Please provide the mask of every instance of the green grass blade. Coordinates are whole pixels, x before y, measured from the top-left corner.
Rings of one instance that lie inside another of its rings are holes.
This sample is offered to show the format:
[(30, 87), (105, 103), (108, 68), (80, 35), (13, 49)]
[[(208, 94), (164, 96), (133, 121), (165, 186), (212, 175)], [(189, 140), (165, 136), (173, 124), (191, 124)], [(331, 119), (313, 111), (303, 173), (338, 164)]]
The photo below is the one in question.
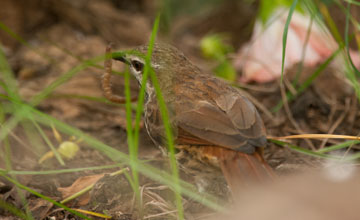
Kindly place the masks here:
[[(110, 105), (121, 107), (123, 107), (126, 105), (112, 102), (107, 99), (103, 97), (89, 96), (85, 95), (71, 94), (53, 94), (55, 95), (50, 95), (49, 98), (61, 98), (74, 99), (78, 99), (91, 101), (95, 102), (104, 103)], [(134, 105), (132, 104), (131, 103), (131, 107), (133, 110), (136, 109)]]
[(314, 157), (322, 158), (326, 159), (330, 159), (339, 160), (342, 158), (340, 157), (329, 155), (322, 153), (316, 152), (306, 149), (300, 147), (295, 145), (289, 144), (289, 143), (277, 140), (270, 139), (270, 141), (276, 144), (284, 147), (288, 147), (290, 149), (300, 153)]
[(27, 191), (36, 196), (52, 203), (57, 206), (62, 208), (75, 215), (81, 218), (90, 220), (90, 218), (89, 218), (84, 215), (69, 208), (64, 205), (61, 204), (50, 198), (45, 196), (30, 188), (23, 185), (17, 181), (7, 176), (4, 172), (0, 172), (0, 176), (4, 177), (6, 179), (18, 187), (22, 189)]
[(136, 197), (136, 201), (138, 202), (140, 212), (140, 216), (142, 216), (142, 203), (140, 191), (139, 186), (139, 177), (137, 165), (138, 163), (138, 146), (135, 144), (134, 133), (132, 122), (132, 110), (131, 105), (130, 82), (130, 74), (127, 66), (124, 76), (125, 92), (126, 104), (125, 102), (126, 114), (127, 137), (127, 138), (130, 160), (130, 164), (132, 175), (132, 179), (130, 175), (125, 174), (129, 181), (134, 191)]
[[(136, 197), (138, 197), (137, 193), (139, 192), (139, 184), (135, 184), (135, 183), (132, 177), (129, 173), (130, 172), (125, 171), (124, 174), (124, 175), (128, 181), (135, 194)], [(136, 198), (138, 202), (142, 205), (140, 202), (142, 202), (141, 198)], [(140, 208), (140, 213), (141, 213), (140, 215), (142, 216), (142, 208), (140, 205), (139, 210)]]
[[(3, 142), (4, 150), (5, 166), (7, 170), (11, 170), (12, 169), (11, 158), (12, 152), (11, 154), (11, 149), (10, 145), (9, 140), (8, 138), (5, 138)], [(25, 204), (27, 204), (24, 193), (22, 190), (21, 192), (17, 186), (15, 189), (18, 196), (26, 212), (27, 218), (32, 220), (35, 218), (33, 218), (28, 206)], [(14, 179), (17, 177), (13, 176), (11, 177)], [(0, 174), (1, 176), (1, 172)]]
[(2, 142), (8, 135), (18, 124), (25, 116), (27, 112), (22, 108), (21, 109), (15, 110), (14, 115), (10, 118), (1, 126), (0, 133), (0, 142)]
[(151, 65), (150, 66), (154, 42), (158, 31), (160, 19), (160, 15), (158, 15), (155, 20), (150, 38), (149, 43), (147, 54), (145, 58), (145, 62), (144, 70), (142, 78), (141, 87), (139, 92), (138, 103), (136, 113), (134, 135), (136, 146), (138, 146), (139, 134), (141, 117), (143, 112), (143, 108), (145, 96), (145, 92), (147, 81), (149, 77), (149, 72)]
[(305, 57), (306, 55), (306, 49), (308, 46), (311, 33), (314, 20), (314, 14), (311, 14), (310, 21), (310, 22), (308, 26), (306, 35), (304, 43), (302, 48), (301, 55), (301, 60), (297, 69), (296, 73), (295, 78), (292, 83), (293, 86), (296, 87), (298, 83), (300, 76), (303, 70)]
[(359, 144), (360, 142), (360, 141), (356, 141), (352, 140), (353, 141), (348, 141), (335, 145), (321, 149), (316, 152), (321, 153), (325, 153), (333, 151), (342, 149), (348, 147), (353, 146), (351, 145)]
[(23, 212), (19, 209), (12, 205), (2, 200), (0, 200), (0, 209), (6, 210), (10, 212), (14, 215), (22, 219), (32, 219), (30, 218)]
[(352, 4), (359, 6), (360, 6), (360, 2), (353, 0), (344, 0), (344, 1), (349, 3)]
[[(347, 77), (350, 81), (354, 89), (358, 99), (360, 102), (360, 86), (359, 82), (357, 78), (360, 76), (360, 72), (359, 71), (355, 66), (350, 55), (349, 42), (350, 40), (349, 31), (350, 11), (350, 3), (348, 3), (347, 7), (345, 10), (346, 17), (345, 30), (345, 41), (346, 55), (344, 59), (345, 63), (346, 71), (346, 75)], [(341, 7), (343, 8), (342, 4)]]
[(306, 79), (306, 81), (298, 88), (297, 92), (300, 93), (304, 92), (312, 83), (320, 74), (331, 62), (337, 56), (340, 51), (340, 49), (338, 49), (322, 64), (318, 67), (310, 77)]
[(44, 99), (48, 96), (58, 87), (68, 81), (78, 73), (79, 72), (97, 63), (95, 62), (103, 61), (106, 57), (103, 55), (87, 60), (73, 68), (67, 72), (63, 74), (48, 86), (40, 92), (31, 98), (31, 99), (30, 103), (35, 106), (37, 105)]
[(157, 81), (155, 74), (151, 68), (151, 59), (153, 48), (155, 41), (156, 35), (158, 31), (160, 19), (160, 15), (158, 15), (154, 23), (146, 55), (138, 54), (134, 51), (130, 51), (114, 52), (112, 55), (113, 59), (115, 57), (123, 56), (124, 53), (135, 53), (145, 59), (145, 64), (142, 79), (141, 86), (138, 98), (138, 102), (135, 121), (134, 134), (134, 143), (131, 149), (131, 154), (133, 159), (137, 155), (138, 151), (140, 123), (142, 112), (143, 114), (143, 108), (145, 96), (145, 91), (148, 79), (150, 75), (155, 88), (158, 102), (162, 102), (159, 107), (161, 112), (164, 125), (166, 131), (169, 148), (169, 152), (171, 168), (173, 175), (173, 180), (175, 184), (175, 187), (171, 187), (174, 191), (176, 195), (176, 203), (178, 210), (179, 219), (183, 219), (183, 209), (182, 204), (179, 183), (178, 185), (179, 179), (178, 172), (176, 164), (176, 160), (174, 154), (174, 147), (173, 138), (171, 130), (169, 123), (169, 119), (165, 103), (161, 94), (160, 88)]
[(87, 171), (92, 171), (97, 170), (110, 169), (120, 167), (122, 166), (122, 163), (116, 163), (118, 164), (99, 166), (90, 167), (80, 168), (62, 169), (58, 170), (54, 170), (36, 171), (27, 171), (7, 170), (0, 169), (0, 172), (6, 172), (6, 174), (11, 175), (45, 175), (58, 174), (69, 173)]
[(330, 31), (332, 35), (338, 44), (338, 45), (342, 45), (344, 42), (334, 21), (331, 16), (327, 7), (324, 3), (320, 2), (318, 2), (318, 6), (321, 13), (324, 19), (328, 25)]
[(169, 115), (167, 109), (164, 99), (161, 93), (159, 82), (158, 82), (155, 74), (152, 70), (150, 76), (155, 89), (160, 110), (163, 121), (165, 127), (165, 131), (166, 135), (169, 154), (170, 163), (173, 176), (173, 180), (175, 184), (175, 188), (174, 188), (176, 195), (176, 203), (178, 210), (179, 219), (184, 219), (181, 195), (181, 188), (179, 182), (179, 176), (176, 159), (175, 156), (175, 152), (174, 139), (172, 129), (170, 123)]
[[(34, 115), (34, 119), (43, 124), (48, 125), (53, 124), (57, 130), (67, 134), (75, 136), (82, 139), (86, 143), (91, 147), (101, 152), (107, 156), (114, 161), (130, 165), (130, 160), (129, 156), (113, 148), (90, 136), (84, 133), (80, 130), (72, 127), (50, 116), (35, 109), (30, 106), (26, 106), (33, 115)], [(210, 195), (204, 194), (199, 194), (194, 186), (186, 182), (179, 180), (181, 187), (181, 192), (185, 195), (215, 210), (220, 211), (224, 210), (222, 206), (213, 201), (219, 200)], [(161, 170), (155, 168), (149, 165), (139, 161), (137, 165), (139, 172), (148, 177), (163, 184), (170, 186), (173, 190), (177, 188), (173, 182), (173, 176)]]
[(347, 53), (347, 57), (353, 71), (353, 72), (357, 73), (356, 74), (358, 78), (360, 76), (360, 72), (359, 71), (354, 64), (350, 55), (349, 42), (349, 38), (350, 38), (349, 34), (349, 30), (350, 12), (350, 3), (348, 3), (346, 11), (347, 11), (346, 15), (345, 32), (345, 37), (344, 35), (345, 42), (345, 46)]
[(1, 29), (6, 33), (12, 37), (14, 39), (30, 49), (40, 56), (52, 63), (55, 63), (55, 60), (51, 57), (45, 54), (40, 52), (32, 46), (25, 40), (20, 36), (11, 30), (10, 28), (0, 21), (0, 29)]
[(359, 159), (360, 157), (360, 152), (356, 152), (358, 153), (351, 154), (347, 156), (344, 158), (343, 159), (343, 160), (348, 161), (355, 161)]
[[(145, 96), (145, 90), (148, 78), (150, 62), (152, 54), (152, 50), (158, 29), (159, 21), (159, 17), (158, 15), (154, 23), (152, 32), (150, 37), (150, 41), (147, 54), (145, 58), (146, 63), (144, 69), (141, 85), (142, 85), (139, 92), (137, 106), (135, 119), (134, 134), (132, 138), (133, 142), (131, 146), (129, 144), (129, 150), (131, 159), (136, 162), (138, 155), (139, 139), (140, 125), (141, 117), (143, 112), (143, 108)], [(136, 165), (138, 163), (134, 163), (131, 165), (132, 169), (133, 178), (134, 186), (138, 189), (136, 194), (139, 202), (141, 198), (140, 193), (138, 190), (139, 183), (138, 182), (138, 173)], [(129, 78), (128, 72), (125, 76), (125, 85), (130, 83)], [(127, 106), (130, 106), (130, 93), (129, 96), (126, 96), (126, 102)]]
[(31, 120), (38, 131), (46, 143), (50, 148), (51, 150), (54, 154), (54, 155), (60, 164), (61, 166), (65, 166), (65, 163), (61, 156), (55, 147), (52, 143), (48, 138), (42, 129), (37, 123), (36, 121), (32, 120)]
[(286, 48), (287, 38), (288, 30), (291, 20), (293, 13), (295, 10), (296, 6), (298, 2), (298, 0), (294, 0), (289, 10), (289, 12), (285, 25), (283, 34), (282, 45), (283, 43), (282, 52), (282, 58), (281, 75), (281, 82), (279, 83), (283, 83), (283, 76), (284, 72), (285, 58)]
[(277, 140), (271, 139), (268, 140), (272, 142), (283, 147), (287, 147), (292, 150), (309, 156), (315, 157), (332, 160), (343, 161), (352, 161), (356, 160), (360, 158), (360, 153), (351, 154), (351, 155), (345, 157), (343, 156), (337, 155), (333, 155), (325, 154), (325, 153), (341, 149), (352, 146), (354, 144), (360, 143), (360, 141), (349, 141), (336, 145), (319, 150), (315, 152), (310, 150), (299, 147), (300, 146), (293, 145), (289, 143)]
[[(158, 15), (155, 21), (148, 48), (148, 53), (145, 59), (146, 65), (145, 63), (145, 68), (147, 68), (149, 72), (153, 86), (154, 86), (158, 103), (164, 126), (166, 135), (167, 143), (169, 154), (170, 163), (174, 184), (175, 197), (176, 201), (176, 205), (178, 212), (178, 217), (180, 220), (184, 219), (184, 214), (182, 202), (180, 182), (179, 181), (179, 176), (175, 154), (175, 150), (173, 133), (171, 128), (169, 116), (166, 104), (161, 91), (160, 86), (154, 71), (151, 68), (151, 57), (154, 43), (155, 43), (156, 34), (158, 30), (160, 18), (160, 15)], [(147, 86), (144, 83), (143, 86)]]
[[(341, 47), (338, 49), (317, 68), (311, 76), (306, 79), (306, 80), (299, 88), (296, 95), (291, 94), (293, 93), (288, 92), (286, 96), (288, 101), (291, 101), (297, 96), (306, 90), (319, 75), (321, 73), (322, 73), (325, 68), (333, 61), (335, 57), (339, 54), (343, 47)], [(271, 110), (274, 112), (276, 112), (280, 110), (284, 104), (282, 100)]]
[[(3, 81), (2, 85), (8, 94), (8, 96), (15, 100), (19, 101), (20, 99), (20, 97), (18, 93), (18, 89), (17, 82), (13, 73), (8, 63), (4, 52), (0, 44), (0, 80), (3, 79), (4, 83)], [(1, 25), (1, 21), (0, 23)]]

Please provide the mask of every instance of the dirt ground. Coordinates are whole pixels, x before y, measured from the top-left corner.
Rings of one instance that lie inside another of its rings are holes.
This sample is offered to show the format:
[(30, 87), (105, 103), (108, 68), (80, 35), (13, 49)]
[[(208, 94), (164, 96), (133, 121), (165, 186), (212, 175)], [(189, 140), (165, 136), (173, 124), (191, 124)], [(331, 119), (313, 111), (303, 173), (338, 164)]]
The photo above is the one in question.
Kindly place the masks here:
[[(24, 100), (28, 100), (60, 76), (85, 60), (103, 54), (107, 43), (113, 42), (119, 50), (147, 43), (158, 8), (162, 6), (160, 1), (134, 0), (119, 1), (103, 0), (80, 0), (76, 1), (62, 0), (34, 1), (18, 0), (2, 0), (0, 11), (0, 20), (27, 42), (22, 43), (4, 31), (0, 30), (0, 39), (3, 44), (9, 62), (17, 78), (21, 96)], [(360, 128), (359, 104), (352, 88), (338, 73), (329, 67), (324, 71), (306, 91), (289, 104), (288, 112), (284, 108), (275, 113), (270, 110), (282, 99), (278, 81), (260, 85), (254, 84), (244, 85), (243, 89), (257, 107), (263, 119), (269, 136), (281, 136), (303, 133), (328, 133), (352, 135), (358, 136)], [(98, 178), (88, 198), (82, 197), (66, 205), (72, 207), (104, 213), (104, 210), (115, 219), (137, 219), (141, 214), (150, 219), (175, 219), (176, 214), (171, 189), (142, 176), (140, 180), (143, 195), (144, 213), (140, 213), (135, 204), (134, 194), (128, 181), (123, 175), (102, 175), (119, 169), (112, 169), (50, 175), (17, 175), (19, 182), (57, 201), (64, 199), (64, 188), (71, 186), (79, 177)], [(79, 129), (113, 147), (127, 153), (125, 108), (81, 98), (81, 96), (103, 97), (100, 82), (103, 69), (92, 67), (78, 73), (37, 106), (37, 109)], [(236, 1), (225, 1), (217, 6), (202, 10), (196, 15), (180, 14), (162, 23), (158, 41), (171, 43), (181, 50), (205, 72), (211, 72), (214, 63), (203, 58), (200, 53), (199, 40), (208, 33), (226, 32), (230, 36), (229, 43), (237, 49), (250, 38), (252, 26), (258, 7), (257, 3), (250, 4), (241, 4)], [(72, 160), (66, 160), (66, 165), (61, 167), (54, 157), (39, 165), (38, 159), (49, 150), (45, 143), (36, 135), (36, 131), (28, 131), (32, 122), (24, 122), (12, 132), (11, 145), (11, 158), (13, 170), (49, 170), (110, 165), (114, 163), (101, 153), (80, 143), (80, 151)], [(323, 163), (318, 159), (283, 148), (272, 143), (268, 143), (265, 154), (267, 161), (280, 176), (300, 173), (307, 168), (321, 169)], [(28, 193), (24, 193), (29, 207), (36, 219), (56, 217), (56, 219), (75, 219), (79, 218)], [(152, 165), (166, 169), (167, 164), (159, 149), (154, 146), (144, 128), (140, 135), (140, 158), (149, 160)], [(205, 219), (213, 215), (214, 211), (184, 197), (186, 219)], [(0, 177), (0, 199), (22, 209), (22, 203), (13, 185)], [(312, 149), (341, 142), (336, 140), (318, 141), (293, 140), (292, 143), (308, 149)], [(113, 86), (117, 94), (123, 94), (123, 78), (117, 75), (113, 80)], [(218, 195), (224, 195), (223, 180), (219, 180), (220, 186), (211, 186), (208, 192)], [(5, 219), (16, 219), (7, 211), (0, 208), (0, 216)], [(305, 80), (314, 69), (304, 69), (300, 81)], [(286, 81), (291, 81), (298, 67), (294, 67), (287, 75)], [(45, 129), (46, 133), (53, 143), (57, 142), (51, 129)], [(37, 148), (29, 147), (29, 135), (36, 137), (32, 140), (38, 143)], [(131, 87), (133, 93), (138, 91), (138, 84), (133, 79)], [(0, 167), (5, 169), (5, 161), (0, 161)], [(71, 138), (62, 134), (63, 139)], [(116, 69), (121, 70), (120, 64)]]

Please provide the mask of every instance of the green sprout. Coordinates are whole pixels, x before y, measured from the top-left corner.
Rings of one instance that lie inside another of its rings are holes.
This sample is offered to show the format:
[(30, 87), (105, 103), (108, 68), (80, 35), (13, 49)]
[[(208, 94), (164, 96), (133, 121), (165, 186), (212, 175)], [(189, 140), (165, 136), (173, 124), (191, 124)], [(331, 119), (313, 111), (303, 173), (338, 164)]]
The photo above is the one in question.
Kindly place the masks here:
[(231, 82), (234, 82), (236, 78), (236, 72), (230, 61), (228, 60), (227, 55), (232, 52), (233, 52), (233, 48), (229, 45), (225, 43), (224, 37), (223, 35), (213, 34), (214, 35), (209, 35), (203, 38), (200, 43), (203, 56), (209, 59), (217, 61), (217, 65), (214, 69), (215, 75), (219, 77), (223, 78)]

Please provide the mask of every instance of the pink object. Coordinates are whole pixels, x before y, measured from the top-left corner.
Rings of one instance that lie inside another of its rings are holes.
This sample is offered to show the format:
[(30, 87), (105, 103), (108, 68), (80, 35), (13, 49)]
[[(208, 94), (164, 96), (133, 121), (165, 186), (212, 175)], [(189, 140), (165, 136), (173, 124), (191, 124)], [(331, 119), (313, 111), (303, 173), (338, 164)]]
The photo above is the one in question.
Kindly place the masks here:
[[(235, 69), (242, 70), (243, 74), (239, 81), (246, 82), (254, 81), (259, 83), (263, 83), (275, 80), (281, 75), (282, 51), (282, 37), (284, 28), (288, 14), (286, 9), (278, 9), (274, 14), (273, 19), (268, 19), (273, 21), (267, 28), (259, 21), (256, 22), (250, 43), (243, 46), (234, 62)], [(288, 29), (287, 43), (284, 66), (285, 70), (291, 67), (302, 60), (302, 53), (305, 42), (309, 24), (310, 24), (310, 17), (294, 12), (293, 16)], [(337, 48), (337, 44), (328, 32), (313, 20), (313, 22), (308, 42), (305, 48), (304, 66), (313, 66), (323, 61), (331, 55)], [(359, 53), (351, 51), (352, 58), (355, 65), (360, 66), (360, 60)]]

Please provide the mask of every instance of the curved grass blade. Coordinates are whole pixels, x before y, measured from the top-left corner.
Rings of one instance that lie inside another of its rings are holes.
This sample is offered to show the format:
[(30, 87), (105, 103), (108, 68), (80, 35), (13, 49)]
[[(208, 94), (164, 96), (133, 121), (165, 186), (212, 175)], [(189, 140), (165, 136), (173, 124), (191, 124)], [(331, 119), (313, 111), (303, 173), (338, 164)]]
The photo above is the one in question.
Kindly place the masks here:
[(48, 86), (40, 92), (32, 97), (30, 103), (34, 106), (38, 105), (41, 101), (51, 94), (56, 88), (68, 81), (73, 77), (79, 72), (91, 66), (100, 61), (103, 61), (105, 58), (104, 54), (91, 59), (87, 60), (80, 64), (63, 74), (54, 81)]
[[(155, 89), (157, 99), (159, 106), (162, 119), (164, 125), (169, 153), (170, 164), (172, 173), (172, 179), (174, 182), (174, 188), (176, 204), (178, 217), (180, 220), (184, 219), (184, 212), (182, 203), (181, 190), (178, 171), (177, 164), (175, 156), (175, 152), (174, 139), (167, 108), (164, 98), (163, 98), (159, 83), (155, 74), (151, 67), (151, 58), (154, 42), (155, 44), (155, 39), (159, 24), (160, 18), (160, 13), (156, 19), (154, 23), (154, 27), (151, 36), (148, 48), (147, 55), (145, 58), (145, 70), (143, 71), (148, 71), (152, 82)], [(142, 84), (144, 88), (147, 84)]]
[(317, 151), (319, 153), (325, 153), (338, 150), (352, 146), (356, 144), (360, 144), (360, 141), (356, 141), (352, 140), (353, 141), (348, 141), (335, 145), (324, 148)]
[(302, 148), (298, 146), (281, 141), (273, 139), (270, 139), (268, 140), (274, 143), (283, 147), (287, 147), (290, 149), (300, 153), (314, 157), (322, 158), (327, 159), (339, 160), (342, 158), (340, 157), (334, 156), (321, 153), (312, 151), (307, 149)]
[(55, 205), (62, 208), (79, 217), (85, 219), (89, 220), (91, 219), (85, 216), (80, 213), (73, 210), (64, 205), (63, 205), (48, 197), (43, 195), (32, 189), (23, 185), (17, 181), (7, 176), (4, 172), (0, 172), (0, 176), (4, 177), (6, 179), (18, 187), (25, 190), (38, 197), (50, 202)]
[(285, 25), (283, 35), (283, 39), (282, 57), (281, 74), (281, 82), (279, 83), (283, 83), (284, 66), (285, 64), (285, 54), (286, 50), (287, 36), (290, 23), (293, 13), (295, 10), (296, 6), (298, 2), (298, 0), (294, 0), (289, 10), (289, 12)]
[(0, 172), (6, 172), (6, 174), (11, 175), (45, 175), (58, 174), (69, 173), (86, 171), (101, 170), (106, 169), (110, 169), (120, 167), (122, 166), (122, 163), (116, 163), (118, 164), (99, 166), (90, 167), (78, 168), (65, 169), (55, 170), (35, 171), (24, 171), (10, 170), (6, 171), (2, 169), (0, 169)]
[[(0, 79), (3, 79), (2, 87), (4, 87), (4, 88), (8, 94), (7, 95), (14, 100), (20, 101), (21, 100), (19, 95), (18, 93), (18, 89), (17, 82), (7, 60), (4, 52), (2, 48), (0, 46)], [(1, 26), (1, 21), (0, 24)]]
[(319, 11), (320, 11), (324, 19), (328, 25), (329, 28), (332, 35), (338, 44), (339, 45), (343, 45), (344, 42), (340, 34), (336, 24), (335, 23), (331, 16), (327, 7), (324, 3), (320, 2), (318, 2)]
[(1, 29), (9, 35), (14, 39), (16, 40), (25, 46), (29, 48), (37, 54), (47, 60), (51, 63), (55, 63), (56, 61), (51, 57), (43, 53), (42, 53), (36, 49), (36, 48), (32, 46), (25, 40), (20, 36), (13, 31), (6, 25), (0, 21), (0, 29)]
[[(295, 97), (305, 91), (312, 83), (322, 72), (334, 59), (340, 52), (343, 48), (343, 47), (344, 46), (340, 47), (335, 51), (334, 51), (332, 55), (317, 68), (311, 76), (307, 78), (305, 82), (297, 89), (297, 91), (296, 95), (291, 94), (293, 93), (287, 92), (286, 96), (288, 101), (292, 101)], [(282, 100), (271, 110), (274, 112), (276, 112), (280, 110), (284, 104)]]
[(14, 215), (22, 219), (32, 219), (29, 217), (23, 212), (19, 209), (14, 206), (13, 205), (2, 200), (0, 200), (0, 209), (6, 210), (13, 214)]
[(61, 166), (65, 166), (65, 163), (60, 154), (52, 143), (46, 135), (42, 129), (35, 120), (31, 120), (38, 131), (46, 143), (50, 148), (51, 150), (54, 154), (56, 158), (60, 164)]
[[(72, 127), (30, 106), (26, 106), (38, 122), (48, 126), (52, 124), (60, 131), (73, 136), (80, 138), (91, 147), (103, 153), (115, 162), (119, 162), (130, 166), (130, 160), (129, 156), (113, 148), (90, 136), (84, 133), (80, 130)], [(208, 207), (218, 211), (223, 211), (224, 209), (222, 206), (214, 202), (219, 200), (219, 199), (207, 194), (199, 194), (194, 186), (186, 182), (179, 180), (181, 187), (181, 193), (195, 200)], [(139, 172), (148, 177), (163, 184), (167, 185), (173, 189), (173, 191), (177, 189), (173, 181), (173, 176), (168, 174), (164, 171), (157, 169), (151, 166), (140, 161), (139, 160), (137, 165)]]
[(352, 4), (359, 6), (360, 6), (360, 2), (353, 0), (344, 0), (344, 1), (349, 3)]
[(350, 39), (349, 33), (349, 29), (350, 11), (350, 3), (348, 3), (346, 11), (347, 11), (346, 16), (345, 33), (344, 40), (345, 38), (345, 46), (347, 53), (347, 57), (349, 62), (351, 66), (353, 71), (355, 72), (358, 77), (360, 76), (360, 72), (359, 71), (354, 64), (350, 55), (349, 42), (349, 37)]

